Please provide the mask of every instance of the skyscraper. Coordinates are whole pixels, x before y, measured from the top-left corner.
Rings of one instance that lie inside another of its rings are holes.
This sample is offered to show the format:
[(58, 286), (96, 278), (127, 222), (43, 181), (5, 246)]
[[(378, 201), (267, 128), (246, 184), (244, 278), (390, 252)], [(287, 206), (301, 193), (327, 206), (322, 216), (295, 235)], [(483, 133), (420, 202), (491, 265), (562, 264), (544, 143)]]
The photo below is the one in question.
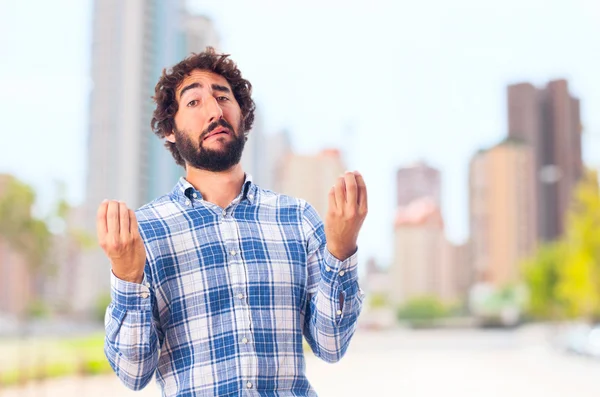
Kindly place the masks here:
[(257, 111), (253, 128), (246, 143), (241, 161), (244, 171), (252, 175), (253, 181), (261, 187), (279, 192), (281, 190), (280, 177), (285, 160), (292, 151), (289, 136), (287, 132), (283, 131), (273, 134), (266, 134), (264, 130), (262, 114)]
[[(35, 275), (23, 254), (15, 250), (0, 235), (0, 314), (19, 315), (24, 314), (33, 294), (34, 289)], [(9, 185), (13, 181), (13, 177), (7, 174), (0, 174), (0, 196), (4, 195)]]
[(423, 162), (418, 162), (410, 166), (400, 168), (397, 172), (397, 205), (401, 207), (409, 205), (413, 201), (425, 197), (431, 197), (439, 206), (441, 203), (441, 179), (440, 172), (436, 169), (429, 166)]
[(110, 0), (95, 2), (94, 15), (94, 42), (92, 54), (92, 76), (94, 84), (91, 100), (87, 192), (87, 201), (93, 209), (105, 198), (125, 200), (130, 207), (136, 208), (171, 189), (183, 171), (174, 161), (162, 142), (151, 133), (150, 124), (154, 105), (151, 99), (155, 85), (164, 68), (170, 67), (192, 52), (200, 52), (208, 45), (218, 46), (217, 35), (210, 20), (205, 17), (185, 14), (180, 0), (160, 0), (124, 2)]
[(412, 201), (410, 205), (398, 209), (394, 226), (394, 261), (389, 272), (390, 280), (390, 299), (395, 304), (400, 304), (412, 298), (427, 296), (441, 297), (443, 250), (446, 242), (444, 234), (444, 222), (439, 207), (431, 197), (426, 197)]
[(581, 177), (583, 170), (581, 147), (581, 135), (580, 104), (578, 99), (570, 95), (567, 80), (550, 81), (544, 89), (538, 89), (528, 83), (510, 85), (507, 90), (509, 137), (520, 139), (532, 146), (534, 161), (531, 169), (526, 171), (532, 174), (536, 190), (537, 204), (536, 223), (538, 238), (543, 241), (551, 241), (561, 236), (564, 230), (565, 217), (571, 198), (574, 187)]
[[(90, 102), (90, 122), (88, 151), (86, 203), (84, 207), (85, 229), (95, 234), (95, 214), (98, 206), (103, 199), (116, 199), (125, 201), (130, 208), (136, 208), (169, 191), (184, 172), (175, 162), (161, 140), (152, 133), (150, 123), (154, 106), (152, 99), (155, 85), (162, 71), (178, 62), (191, 52), (201, 52), (207, 44), (217, 46), (217, 37), (211, 22), (207, 18), (186, 15), (182, 0), (158, 0), (136, 1), (103, 0), (94, 2), (92, 65), (93, 89)], [(77, 301), (81, 309), (92, 306), (98, 293), (108, 291), (108, 263), (99, 249), (85, 255), (81, 279), (86, 287), (81, 290), (81, 296)]]
[(534, 158), (531, 146), (513, 139), (509, 139), (487, 150), (482, 150), (475, 155), (470, 164), (470, 206), (471, 252), (476, 280), (490, 283), (499, 287), (519, 280), (519, 263), (533, 252), (536, 246), (535, 186), (532, 173), (524, 172), (534, 166)]

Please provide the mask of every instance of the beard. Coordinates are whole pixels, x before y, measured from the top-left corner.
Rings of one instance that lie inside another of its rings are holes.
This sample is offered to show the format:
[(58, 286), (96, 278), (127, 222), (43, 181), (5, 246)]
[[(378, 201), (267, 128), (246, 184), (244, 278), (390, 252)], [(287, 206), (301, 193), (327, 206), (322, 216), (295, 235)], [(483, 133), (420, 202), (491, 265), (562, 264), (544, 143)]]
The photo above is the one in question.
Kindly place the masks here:
[[(181, 156), (189, 166), (199, 169), (214, 172), (219, 172), (227, 170), (240, 162), (246, 139), (242, 134), (238, 135), (238, 131), (241, 131), (241, 121), (236, 132), (229, 123), (222, 119), (210, 124), (206, 130), (202, 132), (199, 138), (199, 145), (196, 145), (190, 137), (192, 135), (184, 131), (179, 131), (175, 128), (175, 145)], [(215, 129), (220, 126), (227, 128), (232, 139), (223, 143), (223, 147), (219, 149), (211, 149), (203, 146), (204, 138)]]

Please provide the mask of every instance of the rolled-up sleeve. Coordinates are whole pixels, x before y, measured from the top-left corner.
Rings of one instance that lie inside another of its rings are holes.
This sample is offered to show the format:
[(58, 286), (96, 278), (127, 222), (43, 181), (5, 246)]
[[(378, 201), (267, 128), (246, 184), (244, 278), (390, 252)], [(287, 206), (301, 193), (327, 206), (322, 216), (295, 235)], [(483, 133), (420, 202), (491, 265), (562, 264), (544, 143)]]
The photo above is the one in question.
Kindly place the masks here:
[(308, 280), (307, 285), (308, 299), (305, 314), (304, 335), (315, 355), (327, 362), (337, 362), (342, 358), (346, 351), (356, 328), (357, 320), (362, 308), (363, 295), (358, 282), (358, 251), (343, 261), (338, 260), (327, 249), (323, 223), (314, 209), (310, 205), (306, 204), (303, 221), (303, 230), (307, 243), (307, 259)]
[(139, 390), (145, 387), (152, 378), (157, 366), (159, 354), (159, 331), (153, 308), (154, 297), (149, 278), (146, 273), (141, 284), (127, 282), (117, 278), (111, 271), (111, 302), (106, 310), (105, 323), (106, 332), (104, 350), (107, 358), (115, 373), (127, 387), (133, 390)]

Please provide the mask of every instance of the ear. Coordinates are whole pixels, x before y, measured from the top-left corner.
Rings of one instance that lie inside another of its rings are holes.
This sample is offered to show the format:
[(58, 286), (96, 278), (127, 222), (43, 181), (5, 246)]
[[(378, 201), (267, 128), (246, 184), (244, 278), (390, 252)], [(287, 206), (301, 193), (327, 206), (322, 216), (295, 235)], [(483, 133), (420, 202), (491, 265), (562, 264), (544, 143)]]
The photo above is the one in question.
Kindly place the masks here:
[(165, 138), (168, 142), (175, 143), (175, 141), (176, 141), (174, 132), (171, 132), (169, 135), (165, 136)]

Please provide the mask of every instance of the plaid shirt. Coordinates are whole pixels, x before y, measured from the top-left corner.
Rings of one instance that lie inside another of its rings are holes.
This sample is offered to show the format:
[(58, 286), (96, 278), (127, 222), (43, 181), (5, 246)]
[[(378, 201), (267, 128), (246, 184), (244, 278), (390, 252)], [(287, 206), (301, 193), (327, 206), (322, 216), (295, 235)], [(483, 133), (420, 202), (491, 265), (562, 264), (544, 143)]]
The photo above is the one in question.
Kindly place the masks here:
[(105, 353), (114, 371), (127, 387), (138, 390), (146, 386), (154, 374), (165, 396), (317, 396), (306, 377), (302, 338), (303, 334), (314, 354), (327, 362), (336, 362), (344, 355), (355, 329), (363, 298), (357, 279), (357, 253), (342, 262), (327, 251), (323, 224), (315, 210), (307, 202), (259, 188), (248, 176), (238, 197), (225, 209), (203, 200), (200, 192), (182, 178), (170, 193), (140, 208), (136, 213), (147, 256), (143, 284), (128, 283), (111, 275), (111, 301), (106, 313)]

